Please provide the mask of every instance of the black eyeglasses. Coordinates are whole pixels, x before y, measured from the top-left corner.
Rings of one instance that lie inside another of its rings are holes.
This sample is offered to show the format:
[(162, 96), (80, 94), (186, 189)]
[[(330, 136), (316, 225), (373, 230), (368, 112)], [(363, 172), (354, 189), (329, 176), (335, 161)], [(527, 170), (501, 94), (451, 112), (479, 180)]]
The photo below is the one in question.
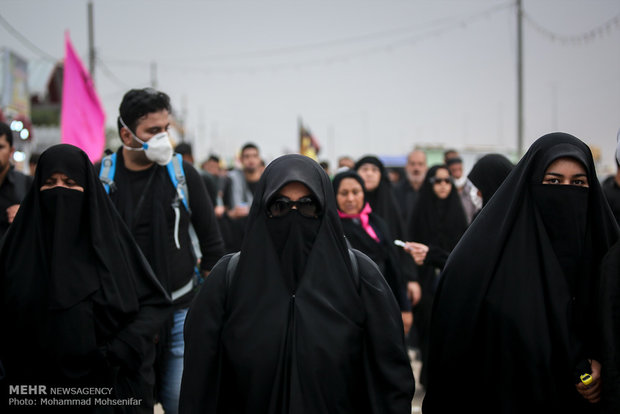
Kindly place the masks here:
[(294, 206), (303, 217), (315, 218), (318, 216), (319, 210), (318, 204), (315, 199), (308, 197), (303, 197), (296, 201), (293, 201), (286, 197), (279, 197), (270, 203), (268, 207), (268, 213), (269, 217), (282, 217), (289, 213)]
[(452, 182), (451, 178), (445, 178), (432, 177), (430, 180), (431, 184), (439, 184), (443, 182), (443, 183), (448, 184), (452, 183)]

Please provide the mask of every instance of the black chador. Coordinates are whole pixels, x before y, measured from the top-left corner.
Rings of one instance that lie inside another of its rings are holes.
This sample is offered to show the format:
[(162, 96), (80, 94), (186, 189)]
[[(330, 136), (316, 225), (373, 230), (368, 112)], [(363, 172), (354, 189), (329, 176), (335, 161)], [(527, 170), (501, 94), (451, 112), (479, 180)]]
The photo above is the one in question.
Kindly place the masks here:
[[(9, 384), (23, 384), (89, 386), (106, 386), (114, 389), (109, 398), (142, 397), (144, 410), (152, 393), (151, 359), (154, 354), (154, 336), (169, 313), (170, 301), (103, 189), (86, 154), (76, 147), (62, 144), (50, 148), (41, 155), (33, 184), (4, 240), (0, 252), (0, 357), (6, 376), (0, 383), (5, 393)], [(63, 174), (84, 191), (62, 187), (39, 190), (55, 172)]]
[[(410, 413), (414, 386), (412, 374), (404, 343), (402, 322), (398, 306), (387, 284), (373, 263), (364, 254), (355, 254), (359, 269), (354, 273), (336, 207), (336, 202), (329, 178), (317, 163), (301, 155), (287, 155), (274, 160), (266, 169), (259, 182), (248, 220), (248, 227), (236, 270), (230, 278), (226, 274), (230, 256), (225, 257), (212, 271), (190, 309), (185, 327), (186, 348), (180, 407), (182, 413), (208, 412), (213, 413)], [(302, 182), (318, 205), (318, 217), (308, 217), (293, 209), (282, 217), (269, 217), (267, 207), (285, 185), (292, 182)]]
[[(433, 310), (429, 364), (429, 380), (423, 409), (426, 414), (456, 412), (465, 407), (481, 413), (582, 413), (595, 408), (577, 393), (575, 386), (584, 361), (602, 359), (598, 309), (601, 259), (618, 237), (618, 230), (600, 187), (590, 149), (583, 142), (568, 134), (554, 133), (538, 139), (519, 162), (464, 235), (452, 253), (443, 271)], [(558, 158), (568, 158), (584, 167), (589, 186), (543, 184), (547, 168)]]

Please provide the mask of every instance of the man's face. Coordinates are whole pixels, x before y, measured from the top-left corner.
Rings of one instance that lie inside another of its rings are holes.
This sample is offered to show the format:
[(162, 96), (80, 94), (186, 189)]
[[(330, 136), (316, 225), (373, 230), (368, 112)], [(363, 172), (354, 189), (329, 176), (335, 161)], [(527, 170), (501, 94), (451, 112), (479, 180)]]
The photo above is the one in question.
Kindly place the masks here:
[(409, 182), (413, 184), (421, 184), (423, 181), (427, 171), (427, 164), (426, 157), (424, 153), (420, 151), (415, 151), (409, 155), (405, 169), (407, 176)]
[(250, 172), (254, 172), (259, 168), (261, 160), (260, 159), (258, 150), (255, 148), (246, 148), (241, 155), (241, 161), (244, 171)]
[(350, 169), (353, 169), (355, 165), (355, 164), (354, 160), (348, 157), (343, 157), (338, 160), (338, 168), (346, 167)]
[[(141, 140), (147, 142), (154, 136), (162, 132), (167, 131), (170, 125), (169, 116), (169, 112), (166, 110), (162, 110), (157, 112), (152, 112), (140, 118), (135, 129), (135, 135)], [(140, 148), (142, 145), (132, 137), (131, 132), (126, 128), (121, 128), (121, 138), (126, 146), (137, 148)]]
[(463, 173), (463, 168), (462, 163), (453, 163), (448, 167), (451, 175), (456, 179), (458, 179), (462, 177)]
[(213, 175), (219, 175), (220, 171), (219, 163), (217, 161), (213, 160), (209, 160), (205, 163), (205, 167), (206, 171)]
[(6, 171), (10, 166), (10, 160), (12, 157), (14, 152), (14, 148), (10, 145), (5, 134), (0, 137), (0, 172)]

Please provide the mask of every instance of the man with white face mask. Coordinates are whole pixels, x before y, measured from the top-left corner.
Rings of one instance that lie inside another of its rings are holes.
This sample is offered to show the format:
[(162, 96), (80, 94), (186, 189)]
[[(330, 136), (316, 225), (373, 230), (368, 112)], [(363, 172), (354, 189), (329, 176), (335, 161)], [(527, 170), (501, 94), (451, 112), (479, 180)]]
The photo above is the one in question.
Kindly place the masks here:
[(458, 153), (454, 150), (448, 150), (444, 152), (444, 162), (447, 166), (454, 180), (454, 184), (458, 191), (469, 224), (470, 223), (475, 214), (479, 209), (472, 200), (471, 196), (472, 184), (468, 181), (467, 177), (464, 173), (463, 166), (463, 162)]
[[(108, 185), (110, 197), (130, 230), (162, 285), (168, 292), (173, 300), (174, 316), (160, 333), (155, 368), (156, 383), (155, 394), (167, 413), (177, 413), (183, 362), (183, 326), (187, 310), (195, 294), (197, 259), (193, 249), (190, 234), (190, 222), (194, 229), (199, 242), (201, 255), (200, 270), (203, 276), (207, 275), (211, 268), (224, 253), (222, 240), (217, 225), (212, 204), (199, 174), (192, 165), (184, 161), (175, 165), (182, 167), (186, 184), (188, 205), (186, 209), (168, 170), (175, 167), (171, 142), (167, 131), (170, 125), (171, 104), (167, 94), (149, 88), (131, 90), (125, 94), (119, 108), (118, 129), (123, 146), (116, 152), (111, 182), (102, 180)], [(103, 164), (110, 162), (107, 158)]]

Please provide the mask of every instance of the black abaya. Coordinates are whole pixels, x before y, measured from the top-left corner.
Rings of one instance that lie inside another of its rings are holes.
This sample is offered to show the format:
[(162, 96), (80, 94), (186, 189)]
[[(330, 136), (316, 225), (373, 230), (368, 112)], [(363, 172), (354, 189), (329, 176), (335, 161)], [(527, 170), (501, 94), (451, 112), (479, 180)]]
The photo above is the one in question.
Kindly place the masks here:
[(487, 154), (478, 160), (468, 175), (468, 178), (481, 193), (484, 207), (497, 190), (515, 166), (504, 156), (500, 154)]
[[(113, 387), (111, 398), (143, 397), (143, 409), (152, 391), (152, 358), (154, 354), (154, 336), (171, 309), (169, 299), (104, 191), (86, 154), (74, 146), (61, 144), (50, 148), (41, 155), (33, 184), (4, 240), (0, 252), (0, 358), (7, 375), (1, 382), (4, 393), (8, 384), (29, 384), (86, 386), (96, 385)], [(39, 191), (41, 187), (53, 173), (63, 173), (83, 188), (84, 192), (60, 187)]]
[[(406, 294), (406, 288), (401, 270), (400, 260), (412, 261), (411, 256), (402, 249), (398, 248), (393, 244), (394, 238), (389, 230), (387, 223), (380, 217), (372, 211), (368, 214), (368, 224), (373, 229), (378, 240), (370, 236), (361, 225), (359, 218), (340, 217), (345, 236), (352, 247), (367, 255), (378, 267), (390, 286), (402, 312), (411, 312), (411, 303)], [(355, 172), (350, 170), (337, 174), (333, 179), (332, 183), (336, 197), (343, 178), (355, 179), (361, 186), (363, 191), (365, 187), (363, 179)], [(404, 259), (398, 255), (405, 255)]]
[[(266, 169), (259, 182), (248, 220), (248, 226), (235, 275), (227, 286), (226, 272), (229, 256), (222, 259), (206, 280), (189, 311), (185, 327), (185, 365), (181, 392), (180, 411), (184, 413), (208, 412), (213, 413), (409, 413), (414, 383), (404, 343), (401, 315), (389, 287), (372, 262), (364, 254), (356, 254), (359, 267), (359, 282), (354, 276), (329, 179), (320, 166), (309, 158), (297, 155), (287, 155), (274, 160)], [(315, 220), (315, 225), (306, 223), (288, 232), (273, 228), (267, 215), (266, 205), (286, 183), (300, 181), (309, 188), (321, 207), (320, 218), (302, 218), (293, 210), (291, 221)], [(291, 243), (297, 243), (297, 254), (308, 246), (295, 235), (313, 233), (314, 240), (307, 256), (294, 259), (278, 255)], [(276, 233), (288, 240), (271, 240)], [(296, 276), (282, 270), (295, 269)]]
[[(575, 391), (576, 366), (586, 358), (600, 360), (601, 350), (597, 313), (601, 258), (617, 238), (618, 231), (597, 179), (591, 153), (587, 145), (569, 134), (554, 133), (542, 137), (533, 144), (468, 230), (452, 253), (443, 272), (433, 311), (429, 368), (429, 382), (423, 407), (425, 414), (453, 412), (465, 406), (482, 413), (581, 413), (594, 408)], [(589, 188), (541, 184), (547, 167), (559, 157), (570, 157), (583, 164), (588, 176)]]

